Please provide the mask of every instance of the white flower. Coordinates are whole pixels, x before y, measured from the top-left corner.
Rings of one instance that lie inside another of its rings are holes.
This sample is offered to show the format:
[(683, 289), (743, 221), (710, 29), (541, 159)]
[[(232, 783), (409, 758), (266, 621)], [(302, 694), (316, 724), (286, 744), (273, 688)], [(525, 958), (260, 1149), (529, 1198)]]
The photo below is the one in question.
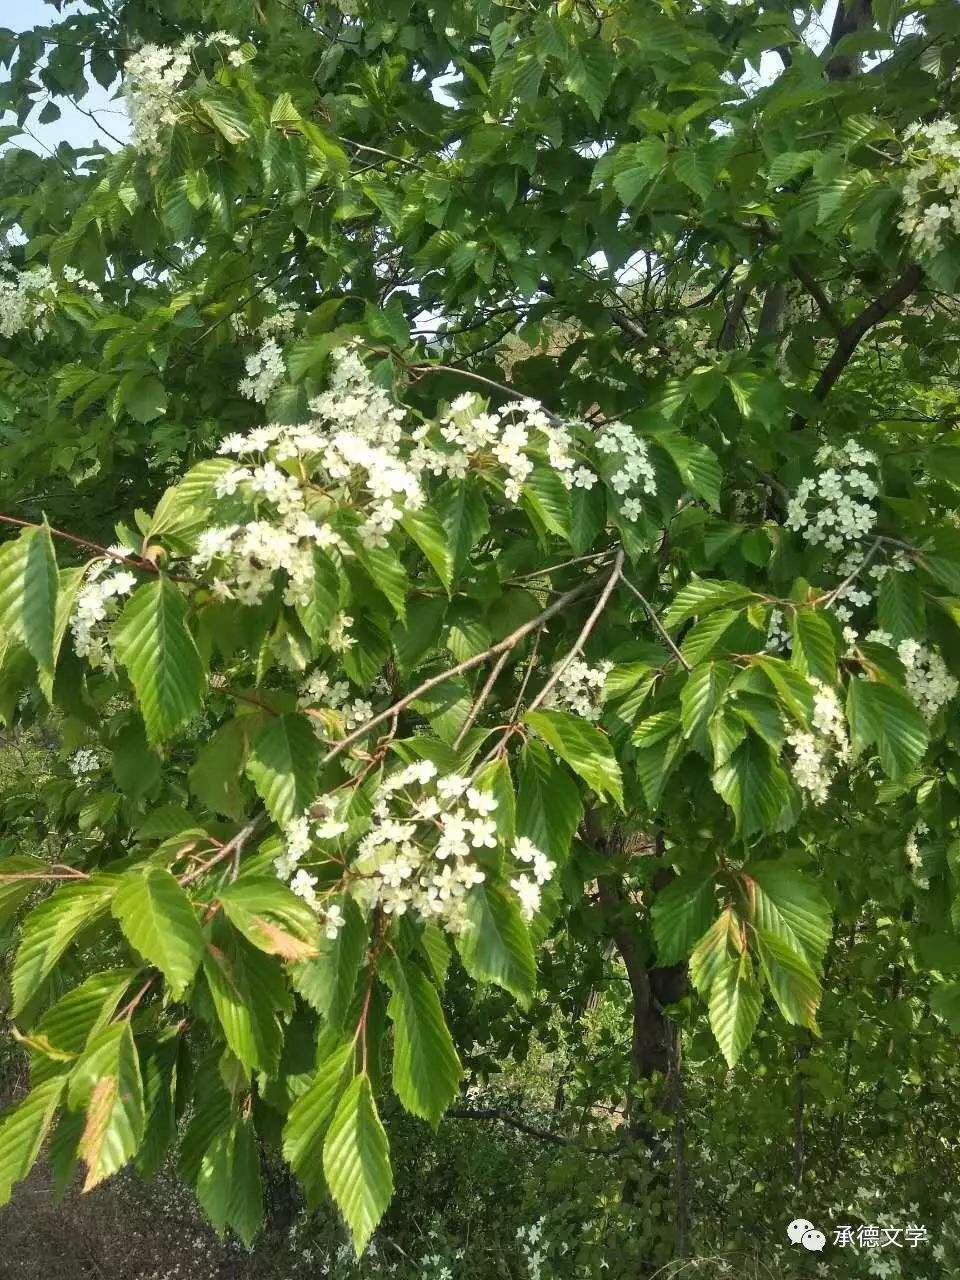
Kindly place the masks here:
[(541, 890), (539, 884), (525, 874), (511, 880), (510, 885), (519, 899), (521, 911), (525, 919), (531, 920), (539, 909), (541, 902)]
[(466, 797), (468, 805), (474, 812), (483, 815), (491, 813), (498, 807), (498, 802), (490, 793), (482, 792), (471, 786), (467, 792)]

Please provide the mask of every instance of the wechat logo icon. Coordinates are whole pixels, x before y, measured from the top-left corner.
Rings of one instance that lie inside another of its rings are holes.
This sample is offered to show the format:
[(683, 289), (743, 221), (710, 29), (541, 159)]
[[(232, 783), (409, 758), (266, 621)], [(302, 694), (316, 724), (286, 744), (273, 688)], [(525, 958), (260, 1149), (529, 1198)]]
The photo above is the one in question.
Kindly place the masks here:
[(813, 1223), (805, 1219), (796, 1219), (787, 1226), (787, 1234), (792, 1244), (799, 1244), (809, 1251), (818, 1252), (824, 1249), (826, 1242), (826, 1236), (816, 1228)]

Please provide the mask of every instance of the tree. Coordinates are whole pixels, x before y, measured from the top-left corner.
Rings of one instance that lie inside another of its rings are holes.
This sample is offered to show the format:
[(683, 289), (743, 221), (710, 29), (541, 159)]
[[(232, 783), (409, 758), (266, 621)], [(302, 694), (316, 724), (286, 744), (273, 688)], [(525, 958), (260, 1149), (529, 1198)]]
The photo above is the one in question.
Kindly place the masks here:
[[(539, 958), (617, 948), (630, 986), (633, 1046), (629, 1140), (647, 1148), (649, 1174), (625, 1187), (669, 1222), (645, 1261), (683, 1247), (684, 1215), (665, 1205), (680, 1096), (680, 1029), (705, 1016), (731, 1070), (759, 1028), (800, 1063), (817, 1048), (824, 981), (849, 966), (858, 931), (895, 919), (899, 999), (908, 969), (927, 1033), (959, 1030), (956, 892), (960, 543), (956, 520), (960, 134), (954, 120), (959, 29), (953, 4), (841, 3), (827, 48), (813, 53), (789, 8), (756, 4), (456, 4), (247, 5), (103, 0), (49, 29), (1, 39), (8, 104), (23, 120), (42, 85), (51, 105), (121, 76), (134, 139), (114, 152), (3, 153), (3, 401), (0, 704), (7, 722), (51, 721), (71, 758), (42, 803), (71, 838), (56, 865), (12, 852), (0, 864), (0, 904), (18, 922), (11, 1013), (31, 1059), (34, 1084), (0, 1129), (0, 1193), (25, 1175), (51, 1132), (64, 1170), (79, 1162), (88, 1189), (130, 1161), (149, 1174), (173, 1147), (212, 1222), (252, 1240), (262, 1220), (261, 1144), (275, 1134), (310, 1203), (330, 1192), (362, 1251), (392, 1197), (389, 1139), (379, 1114), (385, 1092), (435, 1127), (457, 1096), (463, 1068), (443, 1010), (446, 979), (496, 985), (536, 1017)], [(763, 84), (744, 80), (761, 59), (782, 64)], [(306, 1078), (292, 1049), (305, 1037), (314, 1049)], [(803, 1174), (803, 1092), (793, 1154)]]

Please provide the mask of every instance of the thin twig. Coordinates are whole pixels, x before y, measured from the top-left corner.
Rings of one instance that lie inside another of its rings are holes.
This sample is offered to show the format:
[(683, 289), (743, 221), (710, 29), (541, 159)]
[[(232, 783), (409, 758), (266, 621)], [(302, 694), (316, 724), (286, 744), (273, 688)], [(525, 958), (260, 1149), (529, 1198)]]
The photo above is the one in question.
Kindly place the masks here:
[(830, 607), (834, 602), (859, 576), (868, 566), (876, 554), (884, 540), (878, 537), (873, 542), (862, 560), (843, 580), (837, 587), (817, 598), (812, 602), (815, 607)]
[(541, 613), (516, 629), (496, 644), (485, 650), (430, 677), (390, 706), (378, 713), (333, 746), (320, 761), (320, 768), (324, 767), (345, 750), (364, 737), (374, 728), (401, 711), (429, 691), (446, 680), (466, 672), (494, 657), (512, 649), (527, 635), (543, 626), (545, 622), (564, 610), (572, 603), (595, 588), (595, 580), (591, 578), (560, 597)]
[[(406, 366), (408, 372), (417, 374), (422, 376), (430, 373), (443, 372), (455, 374), (482, 384), (500, 393), (516, 399), (524, 399), (523, 394), (505, 384), (493, 380), (469, 370), (450, 365), (430, 363)], [(547, 410), (538, 401), (538, 406), (548, 419), (555, 425), (563, 424), (563, 419)]]
[(624, 584), (641, 603), (658, 633), (677, 660), (686, 671), (690, 671), (691, 667), (664, 627), (652, 606), (635, 586), (621, 573), (621, 579)]
[(516, 699), (510, 714), (510, 721), (514, 722), (517, 718), (518, 711), (522, 703), (530, 678), (535, 667), (542, 635), (542, 631), (538, 631), (535, 637), (527, 667)]
[(455, 750), (459, 749), (464, 739), (478, 717), (490, 694), (496, 681), (511, 655), (511, 650), (505, 650), (497, 660), (472, 707), (468, 716), (453, 742), (453, 746)]
[[(123, 555), (101, 545), (51, 526), (47, 526), (51, 535), (89, 550), (95, 551), (118, 562), (126, 564), (139, 570), (157, 573), (160, 571), (157, 565), (141, 558)], [(20, 528), (44, 528), (42, 524), (13, 517), (0, 513), (0, 522)]]
[(617, 552), (612, 570), (596, 603), (579, 634), (573, 646), (554, 670), (550, 677), (532, 701), (528, 709), (528, 714), (542, 704), (569, 665), (581, 651), (602, 613), (621, 576), (625, 552), (621, 547)]
[(184, 887), (191, 883), (216, 865), (228, 858), (232, 857), (237, 860), (241, 851), (250, 838), (254, 835), (265, 819), (265, 815), (261, 814), (243, 827), (227, 843), (223, 845), (213, 857), (192, 871), (187, 873), (179, 878), (180, 885)]

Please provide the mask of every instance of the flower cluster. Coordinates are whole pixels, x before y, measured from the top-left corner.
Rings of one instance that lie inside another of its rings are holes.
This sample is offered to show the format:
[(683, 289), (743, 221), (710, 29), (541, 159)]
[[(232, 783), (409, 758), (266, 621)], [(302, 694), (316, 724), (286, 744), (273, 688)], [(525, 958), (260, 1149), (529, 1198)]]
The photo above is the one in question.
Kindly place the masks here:
[(714, 356), (714, 347), (709, 326), (694, 323), (690, 319), (681, 316), (666, 319), (658, 328), (654, 337), (654, 344), (634, 357), (634, 361), (643, 373), (653, 378), (664, 374), (671, 377), (683, 377), (699, 365), (711, 362)]
[(284, 830), (285, 842), (284, 851), (273, 862), (279, 878), (288, 881), (293, 892), (307, 903), (320, 917), (326, 938), (334, 941), (345, 922), (342, 909), (338, 903), (322, 901), (316, 890), (318, 878), (297, 864), (311, 852), (314, 841), (334, 839), (347, 830), (347, 824), (333, 817), (335, 806), (327, 797), (320, 797), (310, 810), (289, 822)]
[[(315, 521), (307, 512), (307, 493), (297, 480), (282, 469), (272, 459), (251, 467), (236, 466), (218, 478), (214, 489), (219, 497), (233, 496), (241, 487), (253, 503), (266, 504), (268, 518), (253, 519), (241, 525), (214, 526), (200, 532), (192, 560), (198, 567), (214, 571), (213, 590), (222, 597), (238, 599), (242, 604), (258, 605), (270, 589), (275, 571), (284, 571), (288, 575), (284, 601), (291, 605), (308, 603), (315, 577), (314, 548), (343, 548), (343, 541), (328, 524)], [(231, 436), (221, 444), (220, 453), (245, 455), (265, 452), (272, 447), (278, 457), (298, 456), (297, 427), (276, 426), (256, 428), (246, 436)], [(333, 629), (343, 638), (344, 620), (336, 618)]]
[(517, 895), (523, 915), (527, 920), (531, 920), (541, 906), (542, 888), (552, 877), (557, 865), (551, 860), (526, 837), (520, 837), (515, 840), (512, 849), (513, 856), (519, 863), (530, 865), (530, 873), (525, 872), (510, 880), (510, 885)]
[[(414, 762), (382, 778), (368, 829), (359, 842), (344, 883), (347, 891), (368, 910), (378, 906), (386, 915), (400, 916), (409, 912), (457, 934), (466, 925), (465, 898), (470, 889), (487, 879), (482, 863), (486, 850), (496, 850), (499, 840), (494, 814), (498, 808), (497, 798), (460, 774), (441, 775), (435, 764), (427, 760)], [(347, 824), (337, 819), (337, 800), (330, 796), (320, 797), (308, 812), (287, 825), (284, 851), (275, 861), (277, 873), (300, 896), (320, 910), (326, 910), (315, 888), (319, 879), (300, 865), (316, 841), (332, 840), (347, 830)], [(515, 863), (530, 867), (511, 881), (524, 915), (530, 918), (540, 906), (541, 888), (551, 878), (556, 865), (522, 836), (513, 843)], [(343, 891), (339, 883), (330, 893)]]
[(238, 387), (240, 394), (259, 403), (266, 403), (275, 387), (284, 379), (285, 367), (283, 352), (274, 338), (270, 337), (265, 341), (260, 349), (245, 359), (246, 378), (241, 379)]
[(102, 763), (101, 758), (94, 750), (87, 748), (78, 748), (68, 760), (68, 769), (77, 780), (100, 770)]
[[(421, 510), (426, 503), (425, 477), (463, 477), (471, 467), (501, 469), (506, 500), (517, 503), (538, 458), (549, 465), (567, 489), (593, 487), (599, 479), (576, 455), (574, 433), (529, 399), (490, 413), (473, 393), (459, 397), (437, 422), (426, 422), (410, 431), (405, 428), (406, 414), (371, 377), (353, 345), (332, 352), (329, 388), (310, 402), (311, 420), (300, 424), (272, 424), (224, 438), (218, 452), (251, 464), (232, 467), (217, 479), (214, 492), (223, 499), (240, 493), (260, 517), (241, 525), (215, 525), (199, 534), (193, 563), (213, 573), (213, 589), (220, 595), (256, 605), (263, 599), (277, 570), (287, 573), (286, 603), (307, 603), (314, 578), (313, 549), (317, 546), (349, 557), (352, 545), (329, 525), (316, 522), (310, 514), (313, 502), (342, 503), (363, 514), (355, 533), (366, 549), (387, 548), (391, 533), (407, 514)], [(642, 508), (636, 494), (655, 492), (655, 475), (645, 445), (625, 423), (610, 423), (601, 434), (596, 448), (613, 457), (611, 485), (626, 498), (621, 509), (627, 519), (638, 519)], [(282, 353), (274, 338), (268, 338), (259, 352), (248, 359), (244, 393), (263, 401), (283, 371)], [(335, 621), (330, 646), (341, 649), (349, 643), (347, 619)]]
[(766, 637), (764, 647), (767, 652), (777, 653), (790, 652), (792, 645), (792, 639), (790, 631), (786, 624), (783, 612), (779, 609), (773, 608), (770, 612)]
[[(104, 576), (114, 565), (114, 560), (104, 559), (93, 562), (88, 569), (86, 578), (77, 595), (74, 611), (70, 624), (75, 652), (93, 667), (113, 671), (114, 663), (107, 636), (107, 624), (116, 615), (122, 598), (134, 589), (137, 583), (135, 575), (125, 569)], [(117, 555), (125, 554), (124, 548), (109, 548)]]
[(908, 835), (905, 843), (904, 850), (911, 874), (920, 887), (924, 889), (929, 888), (929, 879), (923, 874), (924, 866), (923, 857), (920, 850), (920, 839), (929, 834), (929, 828), (927, 823), (920, 819), (912, 828)]
[(897, 652), (904, 666), (907, 690), (926, 720), (932, 721), (941, 707), (953, 699), (960, 687), (960, 683), (950, 674), (940, 654), (934, 648), (926, 648), (914, 639), (906, 639), (898, 645)]
[(572, 433), (531, 398), (513, 402), (498, 411), (487, 411), (474, 393), (464, 393), (452, 402), (448, 411), (440, 420), (439, 433), (441, 440), (453, 449), (432, 448), (426, 441), (430, 431), (429, 425), (417, 429), (413, 436), (421, 442), (411, 462), (437, 475), (464, 476), (474, 460), (489, 455), (505, 470), (504, 492), (508, 502), (519, 503), (522, 487), (534, 470), (536, 453), (544, 453), (566, 488), (581, 487), (589, 489), (597, 482), (594, 473), (577, 462)]
[(556, 683), (543, 703), (544, 707), (567, 710), (589, 721), (597, 721), (601, 712), (601, 696), (606, 678), (613, 665), (612, 661), (603, 661), (593, 667), (576, 657), (563, 668)]
[(625, 499), (621, 504), (621, 514), (629, 521), (640, 519), (643, 508), (637, 493), (656, 494), (656, 473), (649, 457), (647, 446), (626, 423), (616, 421), (607, 424), (597, 438), (596, 447), (598, 451), (611, 456), (614, 461), (614, 467), (609, 480), (611, 486), (618, 495)]
[(906, 157), (909, 166), (902, 192), (903, 211), (898, 225), (901, 232), (912, 239), (920, 253), (933, 257), (945, 248), (944, 230), (949, 229), (960, 235), (960, 126), (953, 120), (940, 119), (923, 126), (913, 125), (906, 135), (911, 144)]
[[(369, 701), (358, 698), (351, 698), (351, 687), (346, 680), (334, 681), (326, 671), (316, 670), (305, 679), (301, 686), (298, 702), (301, 707), (327, 709), (336, 712), (346, 732), (373, 717), (373, 707)], [(317, 730), (322, 736), (323, 726), (317, 723)]]
[[(60, 289), (61, 281), (54, 278), (50, 269), (45, 266), (37, 266), (25, 271), (17, 272), (13, 278), (0, 278), (0, 336), (10, 338), (25, 330), (30, 330), (34, 338), (42, 338), (50, 329)], [(102, 301), (99, 289), (75, 268), (66, 265), (62, 272), (62, 281), (85, 292), (98, 301)]]
[(272, 308), (256, 326), (252, 328), (240, 310), (231, 316), (231, 324), (238, 336), (243, 337), (255, 334), (263, 338), (289, 333), (295, 325), (298, 311), (297, 305), (292, 302), (278, 302), (276, 290), (264, 284), (262, 280), (257, 282), (254, 292), (259, 298), (261, 304)]
[(825, 447), (818, 451), (815, 459), (819, 465), (828, 464), (816, 479), (805, 478), (788, 504), (786, 526), (801, 533), (806, 542), (816, 545), (822, 543), (828, 551), (839, 552), (869, 534), (877, 519), (877, 512), (870, 501), (878, 495), (878, 486), (864, 468), (877, 465), (875, 456), (851, 439), (838, 449)]
[(824, 682), (813, 679), (814, 703), (811, 719), (812, 731), (797, 729), (788, 735), (787, 741), (796, 754), (792, 766), (794, 780), (801, 789), (809, 794), (815, 805), (826, 801), (839, 764), (848, 760), (851, 752), (846, 723), (841, 705), (836, 692)]
[[(174, 48), (147, 43), (129, 57), (124, 68), (123, 92), (131, 122), (134, 144), (146, 153), (161, 154), (163, 150), (162, 134), (165, 127), (176, 123), (180, 112), (179, 96), (192, 65), (193, 54), (202, 43), (196, 36), (190, 35)], [(248, 60), (248, 53), (244, 51), (238, 38), (224, 31), (217, 31), (206, 37), (202, 44), (206, 46), (218, 46), (226, 51), (226, 61), (237, 68)]]
[(135, 145), (139, 150), (159, 155), (163, 148), (161, 139), (164, 128), (175, 123), (179, 114), (178, 92), (191, 67), (192, 53), (197, 43), (195, 38), (189, 38), (174, 48), (148, 43), (131, 55), (125, 66), (123, 88)]
[(441, 776), (432, 761), (420, 761), (384, 778), (374, 807), (372, 825), (359, 844), (353, 868), (359, 874), (352, 886), (354, 894), (369, 906), (379, 905), (386, 914), (400, 916), (410, 911), (424, 920), (433, 920), (452, 933), (461, 932), (466, 923), (464, 898), (472, 887), (484, 882), (486, 875), (476, 860), (478, 851), (497, 848), (497, 825), (490, 815), (499, 807), (493, 796), (472, 786), (469, 778), (456, 774)]

